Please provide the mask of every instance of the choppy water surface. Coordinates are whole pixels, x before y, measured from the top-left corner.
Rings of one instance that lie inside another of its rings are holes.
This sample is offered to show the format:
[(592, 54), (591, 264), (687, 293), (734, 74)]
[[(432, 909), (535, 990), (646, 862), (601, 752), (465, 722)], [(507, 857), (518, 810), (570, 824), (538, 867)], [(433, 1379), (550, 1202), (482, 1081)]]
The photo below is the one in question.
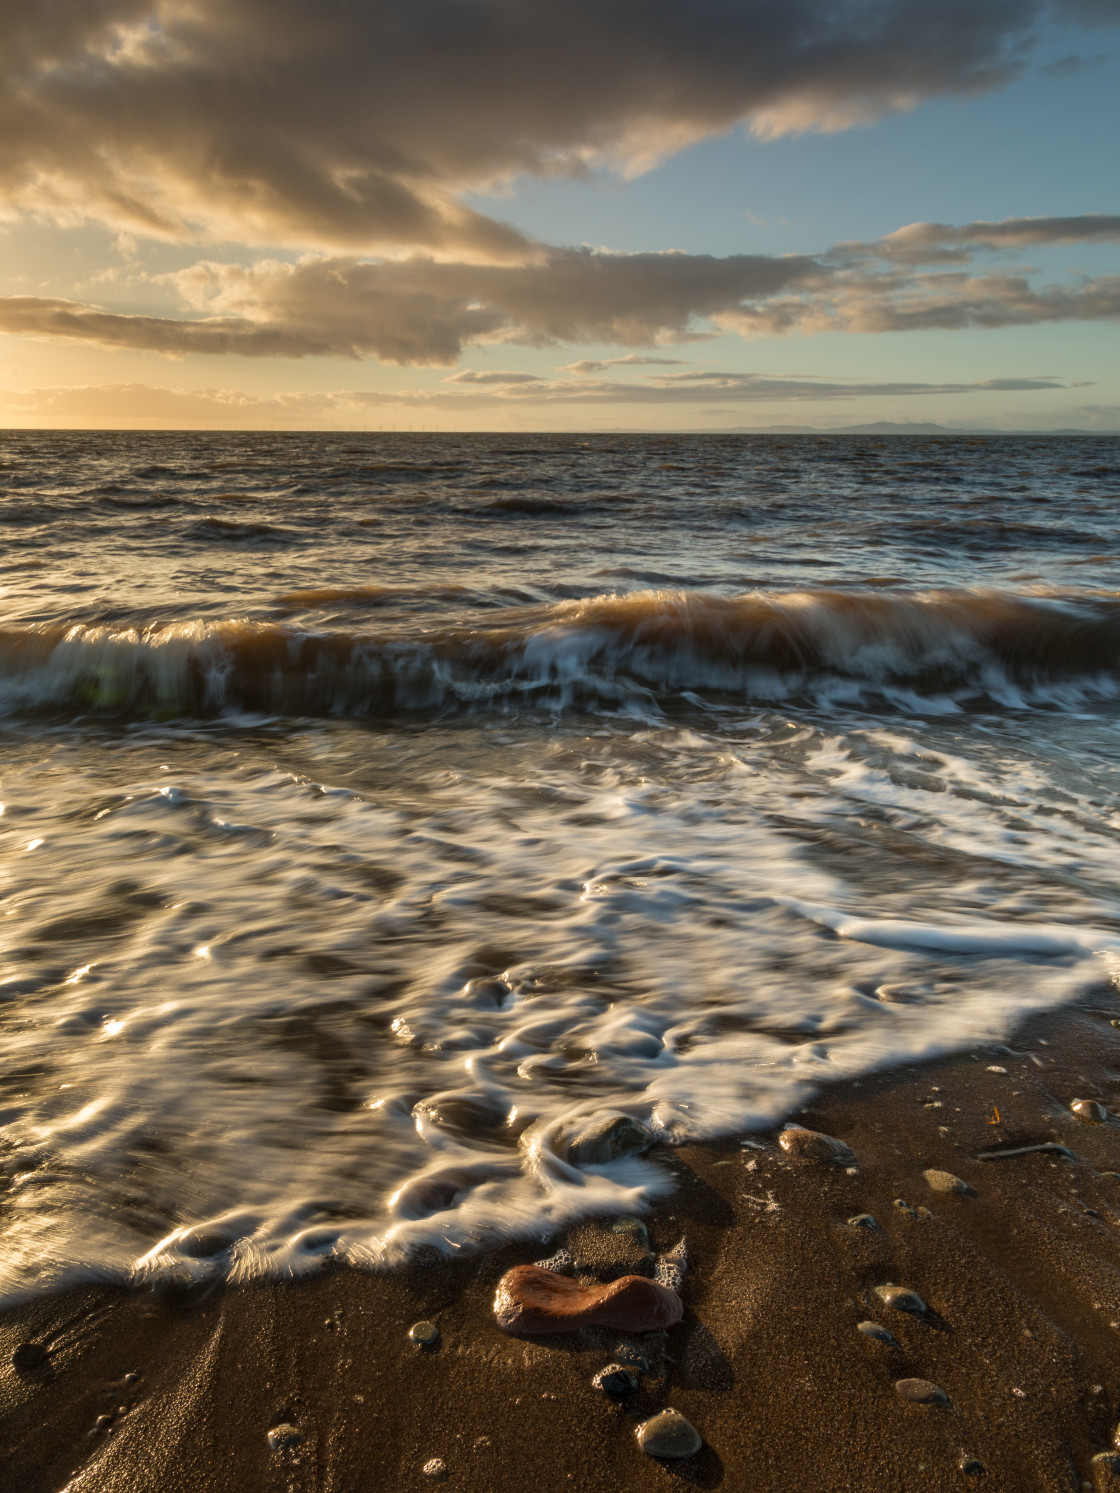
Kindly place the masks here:
[(389, 1264), (419, 1242), (457, 1249), (517, 1231), (541, 1234), (579, 1211), (637, 1206), (664, 1183), (654, 1162), (574, 1166), (563, 1141), (577, 1117), (620, 1108), (671, 1141), (780, 1120), (824, 1081), (1003, 1033), (1027, 1010), (1051, 1005), (1120, 968), (1120, 443), (1113, 439), (255, 436), (0, 436), (0, 746), (5, 957), (0, 986), (0, 1286), (7, 1292), (92, 1271), (199, 1276), (310, 1269), (330, 1257)]

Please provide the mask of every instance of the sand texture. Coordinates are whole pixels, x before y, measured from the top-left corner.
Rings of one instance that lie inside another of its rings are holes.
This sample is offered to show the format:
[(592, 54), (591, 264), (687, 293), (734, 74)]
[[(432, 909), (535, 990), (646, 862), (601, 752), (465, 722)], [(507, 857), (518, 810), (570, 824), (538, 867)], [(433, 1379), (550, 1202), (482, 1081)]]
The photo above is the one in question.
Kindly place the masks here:
[[(1076, 1008), (1029, 1024), (1007, 1044), (824, 1091), (795, 1121), (846, 1142), (857, 1168), (785, 1154), (774, 1135), (652, 1153), (677, 1172), (678, 1191), (648, 1218), (650, 1260), (632, 1223), (615, 1233), (610, 1219), (563, 1238), (453, 1263), (422, 1264), (394, 1277), (335, 1270), (310, 1281), (190, 1293), (87, 1288), (21, 1304), (0, 1316), (0, 1483), (20, 1493), (253, 1493), (377, 1493), (433, 1486), (469, 1490), (643, 1490), (679, 1486), (759, 1493), (939, 1493), (956, 1488), (1018, 1493), (1111, 1486), (1094, 1456), (1112, 1447), (1120, 1403), (1120, 1124), (1084, 1122), (1068, 1110), (1078, 1097), (1120, 1108), (1120, 1005), (1104, 992)], [(596, 1327), (535, 1341), (504, 1336), (491, 1314), (496, 1283), (509, 1267), (538, 1260), (564, 1245), (584, 1279), (647, 1269), (684, 1234), (689, 1248), (682, 1323), (643, 1338)], [(683, 1412), (704, 1438), (700, 1453), (674, 1462), (650, 1460), (637, 1446), (636, 1426), (665, 1407)], [(591, 1380), (620, 1354), (644, 1367), (636, 1394), (611, 1400)], [(889, 1284), (918, 1294), (925, 1311), (890, 1306), (877, 1289)], [(50, 1349), (43, 1364), (17, 1369), (11, 1353), (28, 1341)], [(423, 1318), (440, 1328), (435, 1348), (415, 1347), (407, 1329)], [(1066, 1148), (982, 1161), (978, 1154), (1042, 1142)], [(286, 1424), (304, 1438), (279, 1447), (270, 1449), (268, 1431)], [(968, 1191), (931, 1184), (927, 1171), (959, 1179)], [(856, 1329), (864, 1321), (885, 1327), (896, 1345)], [(904, 1385), (919, 1380), (949, 1402)]]

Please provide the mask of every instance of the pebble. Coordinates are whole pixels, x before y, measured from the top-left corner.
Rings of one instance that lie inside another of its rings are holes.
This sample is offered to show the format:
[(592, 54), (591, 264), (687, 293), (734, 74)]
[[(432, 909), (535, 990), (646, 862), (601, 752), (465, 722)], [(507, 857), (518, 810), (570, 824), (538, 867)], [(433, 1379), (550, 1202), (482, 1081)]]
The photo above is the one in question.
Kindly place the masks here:
[(132, 1385), (139, 1381), (140, 1374), (136, 1371), (130, 1371), (123, 1376), (123, 1382), (128, 1385)]
[(48, 1349), (39, 1343), (27, 1342), (18, 1345), (12, 1353), (11, 1360), (14, 1367), (18, 1369), (30, 1369), (38, 1367), (48, 1359)]
[(894, 1387), (897, 1395), (901, 1398), (913, 1403), (925, 1405), (944, 1406), (949, 1403), (948, 1397), (940, 1387), (927, 1380), (916, 1378), (905, 1378), (896, 1382)]
[(926, 1305), (921, 1297), (915, 1292), (907, 1288), (888, 1283), (874, 1288), (874, 1294), (885, 1305), (895, 1309), (915, 1313), (922, 1313), (926, 1311)]
[(305, 1438), (303, 1433), (290, 1423), (281, 1423), (267, 1431), (267, 1439), (270, 1450), (277, 1452), (291, 1449), (301, 1444)]
[(102, 1432), (108, 1429), (112, 1424), (113, 1419), (112, 1414), (100, 1414), (96, 1419), (94, 1427), (95, 1432)]
[(417, 1346), (423, 1348), (430, 1348), (439, 1340), (440, 1334), (438, 1327), (432, 1322), (425, 1320), (415, 1323), (409, 1330), (408, 1335), (410, 1340)]
[(977, 1458), (967, 1455), (963, 1455), (960, 1460), (958, 1465), (961, 1472), (968, 1476), (976, 1477), (983, 1475), (984, 1469), (982, 1464)]
[(427, 1477), (434, 1480), (440, 1480), (446, 1477), (448, 1469), (443, 1460), (438, 1458), (434, 1458), (423, 1464), (423, 1474)]
[(887, 1328), (878, 1323), (868, 1320), (857, 1323), (857, 1331), (868, 1338), (894, 1348), (899, 1346), (897, 1341)]
[(803, 1161), (813, 1161), (848, 1166), (855, 1163), (856, 1157), (846, 1143), (822, 1133), (799, 1127), (793, 1127), (782, 1132), (777, 1139), (782, 1150), (795, 1159)]
[(622, 1156), (646, 1151), (653, 1145), (655, 1138), (651, 1130), (633, 1117), (613, 1111), (604, 1111), (572, 1129), (564, 1128), (559, 1138), (567, 1145), (568, 1159), (575, 1165), (601, 1165), (615, 1160)]
[(698, 1431), (684, 1416), (674, 1409), (666, 1409), (637, 1427), (636, 1434), (639, 1445), (644, 1452), (651, 1457), (670, 1458), (682, 1458), (694, 1455), (702, 1446), (702, 1439)]
[(1069, 1106), (1071, 1113), (1084, 1122), (1091, 1124), (1100, 1124), (1106, 1122), (1109, 1117), (1109, 1110), (1098, 1101), (1082, 1099), (1075, 1099)]
[(928, 1169), (923, 1172), (924, 1178), (931, 1189), (938, 1192), (965, 1194), (974, 1192), (967, 1182), (951, 1173), (936, 1169)]
[(620, 1396), (635, 1392), (638, 1387), (638, 1379), (630, 1369), (618, 1363), (612, 1363), (595, 1375), (593, 1381), (594, 1386), (607, 1394)]
[(515, 1337), (570, 1332), (591, 1324), (631, 1332), (654, 1331), (674, 1326), (683, 1316), (683, 1304), (676, 1292), (646, 1277), (629, 1275), (604, 1285), (582, 1285), (570, 1278), (529, 1264), (511, 1268), (499, 1282), (493, 1306), (499, 1327)]
[(874, 1217), (868, 1213), (861, 1213), (852, 1217), (847, 1220), (848, 1226), (870, 1230), (877, 1230), (879, 1227)]

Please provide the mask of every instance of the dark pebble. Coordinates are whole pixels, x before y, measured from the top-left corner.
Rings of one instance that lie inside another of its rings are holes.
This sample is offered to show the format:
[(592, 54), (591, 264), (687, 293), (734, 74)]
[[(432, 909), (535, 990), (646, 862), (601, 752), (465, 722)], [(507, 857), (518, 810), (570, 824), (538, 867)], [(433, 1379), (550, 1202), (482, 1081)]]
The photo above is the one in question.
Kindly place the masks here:
[(423, 1348), (429, 1348), (435, 1345), (440, 1336), (439, 1329), (434, 1323), (425, 1320), (415, 1323), (409, 1330), (408, 1336), (414, 1345)]
[(275, 1452), (289, 1450), (301, 1444), (305, 1439), (303, 1433), (289, 1423), (282, 1423), (268, 1430), (267, 1439), (270, 1450)]
[(852, 1217), (847, 1220), (849, 1226), (859, 1228), (870, 1230), (878, 1230), (878, 1223), (870, 1213), (861, 1213)]
[(32, 1369), (40, 1366), (48, 1359), (48, 1349), (41, 1344), (29, 1342), (25, 1342), (18, 1345), (13, 1352), (11, 1362), (16, 1369)]
[(630, 1369), (622, 1365), (615, 1363), (609, 1365), (594, 1376), (593, 1385), (608, 1395), (623, 1396), (635, 1392), (638, 1387), (638, 1379)]
[(779, 1134), (778, 1143), (782, 1150), (795, 1159), (847, 1166), (855, 1164), (856, 1157), (846, 1143), (825, 1134), (800, 1127), (792, 1127)]
[(1070, 1104), (1070, 1110), (1074, 1115), (1085, 1123), (1098, 1124), (1104, 1123), (1109, 1117), (1109, 1112), (1106, 1107), (1097, 1101), (1077, 1099)]
[(979, 1460), (974, 1457), (965, 1455), (961, 1459), (959, 1463), (960, 1471), (966, 1475), (972, 1477), (982, 1476), (984, 1471), (983, 1466)]
[(892, 1308), (913, 1313), (923, 1313), (926, 1309), (925, 1303), (917, 1293), (907, 1288), (891, 1284), (885, 1284), (874, 1288), (874, 1294), (883, 1304)]

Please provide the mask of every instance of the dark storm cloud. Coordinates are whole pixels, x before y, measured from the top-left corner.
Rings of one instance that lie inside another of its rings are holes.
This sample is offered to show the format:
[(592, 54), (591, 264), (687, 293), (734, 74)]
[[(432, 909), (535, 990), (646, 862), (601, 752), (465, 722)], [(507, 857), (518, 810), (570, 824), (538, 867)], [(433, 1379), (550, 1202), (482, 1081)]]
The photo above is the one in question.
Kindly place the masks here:
[(698, 0), (285, 0), (32, 0), (0, 10), (0, 205), (67, 218), (87, 217), (172, 238), (207, 232), (234, 240), (355, 252), (399, 248), (501, 261), (533, 253), (518, 232), (462, 204), (462, 194), (520, 173), (575, 172), (595, 160), (635, 170), (691, 142), (744, 123), (762, 137), (806, 129), (838, 129), (945, 94), (975, 93), (1002, 85), (1026, 67), (1041, 29), (1054, 20), (1104, 24), (1120, 20), (1111, 0)]

